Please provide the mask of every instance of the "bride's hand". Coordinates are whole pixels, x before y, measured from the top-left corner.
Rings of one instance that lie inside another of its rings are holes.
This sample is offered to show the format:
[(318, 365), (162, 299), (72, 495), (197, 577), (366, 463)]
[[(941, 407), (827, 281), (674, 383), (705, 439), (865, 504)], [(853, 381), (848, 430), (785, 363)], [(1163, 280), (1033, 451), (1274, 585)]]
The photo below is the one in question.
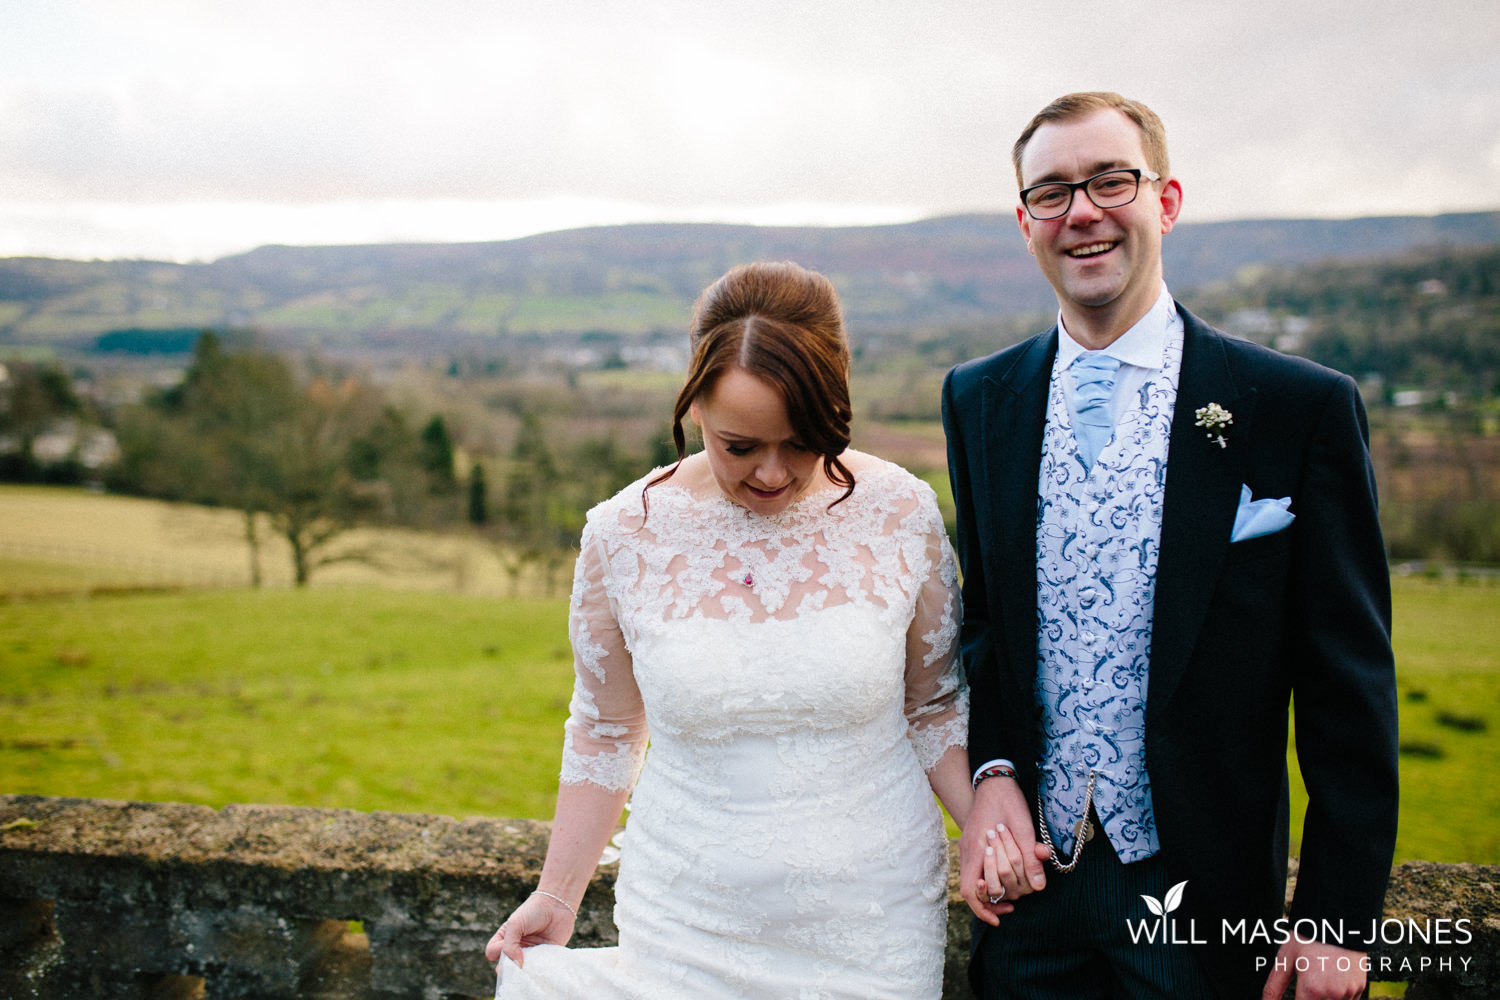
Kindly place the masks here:
[(1042, 862), (1051, 854), (1045, 844), (1034, 844), (1029, 856), (1019, 845), (1017, 838), (1010, 828), (1002, 825), (985, 831), (986, 845), (981, 877), (976, 888), (976, 895), (984, 897), (987, 904), (990, 896), (1013, 900), (1035, 891), (1026, 866), (1026, 858), (1030, 856)]
[(576, 918), (564, 905), (544, 895), (534, 894), (519, 906), (492, 936), (485, 949), (486, 960), (497, 963), (503, 954), (519, 967), (523, 964), (523, 949), (542, 944), (565, 945), (572, 935)]
[[(974, 804), (960, 838), (960, 892), (977, 917), (994, 927), (999, 925), (999, 916), (1013, 911), (1015, 899), (1045, 887), (1044, 861), (1050, 852), (1036, 840), (1025, 798), (1014, 780), (995, 776), (982, 782), (976, 792)], [(990, 896), (1000, 897), (995, 903), (990, 902)]]

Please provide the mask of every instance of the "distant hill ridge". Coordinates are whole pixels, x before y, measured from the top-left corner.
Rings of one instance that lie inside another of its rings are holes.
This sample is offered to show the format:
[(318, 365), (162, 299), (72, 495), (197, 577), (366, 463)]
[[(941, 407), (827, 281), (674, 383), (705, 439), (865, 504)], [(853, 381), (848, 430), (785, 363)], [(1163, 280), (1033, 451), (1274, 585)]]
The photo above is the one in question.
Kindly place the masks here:
[[(697, 292), (734, 264), (761, 259), (791, 259), (824, 272), (838, 284), (855, 334), (977, 325), (999, 317), (1050, 310), (1055, 302), (1007, 213), (945, 217), (900, 225), (861, 227), (762, 227), (708, 224), (643, 224), (566, 230), (500, 242), (306, 247), (269, 246), (204, 264), (0, 258), (0, 347), (36, 345), (86, 350), (108, 332), (251, 326), (277, 341), (329, 348), (419, 349), (496, 337), (601, 332), (624, 335), (680, 333)], [(1388, 217), (1347, 220), (1262, 220), (1182, 224), (1165, 241), (1167, 279), (1177, 293), (1235, 278), (1244, 268), (1391, 256), (1438, 248), (1500, 245), (1499, 211), (1419, 217)]]

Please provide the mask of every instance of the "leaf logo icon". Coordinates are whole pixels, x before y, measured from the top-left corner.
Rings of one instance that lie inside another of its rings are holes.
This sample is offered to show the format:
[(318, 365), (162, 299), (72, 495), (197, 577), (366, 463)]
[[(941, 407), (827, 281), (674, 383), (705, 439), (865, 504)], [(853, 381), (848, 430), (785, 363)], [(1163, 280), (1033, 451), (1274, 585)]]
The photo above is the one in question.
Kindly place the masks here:
[(1141, 898), (1145, 901), (1151, 913), (1156, 916), (1163, 917), (1180, 907), (1184, 893), (1187, 879), (1169, 888), (1162, 901), (1152, 896), (1143, 894)]

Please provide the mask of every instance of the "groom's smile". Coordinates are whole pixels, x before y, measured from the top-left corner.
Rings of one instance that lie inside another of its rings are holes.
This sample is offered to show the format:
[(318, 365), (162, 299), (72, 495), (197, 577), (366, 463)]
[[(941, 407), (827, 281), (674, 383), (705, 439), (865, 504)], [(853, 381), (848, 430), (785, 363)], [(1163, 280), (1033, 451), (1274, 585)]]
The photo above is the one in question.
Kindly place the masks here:
[(1093, 243), (1065, 251), (1067, 255), (1075, 259), (1092, 258), (1108, 252), (1119, 245), (1119, 241)]

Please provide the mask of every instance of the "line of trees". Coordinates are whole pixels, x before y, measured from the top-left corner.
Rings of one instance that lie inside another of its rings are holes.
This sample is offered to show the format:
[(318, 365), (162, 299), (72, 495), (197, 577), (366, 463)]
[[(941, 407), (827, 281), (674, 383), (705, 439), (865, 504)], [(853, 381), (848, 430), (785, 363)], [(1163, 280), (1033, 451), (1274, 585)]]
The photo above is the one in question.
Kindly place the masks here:
[(114, 423), (121, 457), (109, 472), (107, 486), (121, 492), (229, 508), (241, 513), (253, 585), (260, 585), (263, 524), (288, 543), (296, 585), (305, 586), (319, 568), (348, 560), (382, 566), (394, 553), (352, 542), (355, 527), (389, 525), (435, 530), (465, 529), (488, 541), (516, 591), (527, 568), (539, 569), (549, 591), (564, 587), (587, 509), (643, 472), (649, 457), (626, 451), (612, 437), (554, 442), (539, 414), (522, 412), (519, 431), (508, 454), (471, 457), (456, 445), (448, 422), (439, 414), (415, 423), (376, 387), (351, 375), (300, 377), (283, 357), (247, 345), (232, 349), (220, 335), (209, 330), (198, 338), (187, 373), (179, 384), (119, 413)]
[(420, 523), (436, 509), (451, 506), (456, 492), (452, 447), (440, 419), (419, 434), (371, 387), (351, 377), (299, 379), (283, 358), (256, 350), (228, 350), (215, 332), (201, 334), (183, 382), (120, 414), (116, 428), (121, 457), (108, 476), (111, 488), (126, 492), (235, 509), (242, 514), (253, 584), (261, 583), (261, 525), (264, 519), (291, 547), (295, 583), (305, 586), (317, 568), (341, 561), (377, 561), (376, 553), (336, 542), (358, 524)]
[(1494, 400), (1500, 393), (1500, 246), (1482, 249), (1429, 251), (1375, 262), (1332, 261), (1296, 269), (1268, 269), (1237, 283), (1195, 293), (1190, 299), (1199, 315), (1234, 328), (1237, 314), (1260, 313), (1266, 328), (1243, 332), (1363, 379), (1376, 375), (1385, 389), (1368, 402), (1389, 402), (1398, 389), (1429, 390), (1455, 400)]

